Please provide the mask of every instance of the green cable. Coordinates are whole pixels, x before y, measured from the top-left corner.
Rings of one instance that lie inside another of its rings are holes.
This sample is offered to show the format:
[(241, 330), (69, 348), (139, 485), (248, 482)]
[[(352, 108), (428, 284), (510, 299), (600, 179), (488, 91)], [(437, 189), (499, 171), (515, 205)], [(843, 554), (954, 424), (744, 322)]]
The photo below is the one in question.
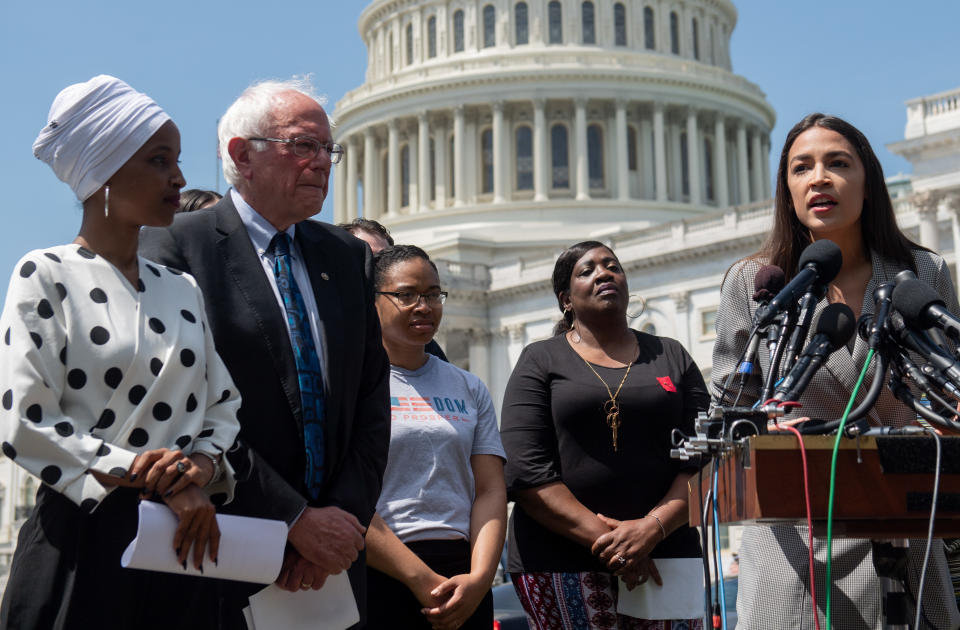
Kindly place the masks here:
[[(871, 347), (868, 353), (866, 360), (843, 414), (833, 448), (831, 464), (829, 491), (827, 526), (827, 546), (826, 579), (825, 583), (826, 591), (826, 629), (831, 630), (831, 602), (832, 586), (831, 582), (832, 566), (832, 535), (833, 513), (836, 470), (838, 451), (847, 419), (875, 352)], [(877, 378), (883, 378), (884, 375), (877, 375)]]

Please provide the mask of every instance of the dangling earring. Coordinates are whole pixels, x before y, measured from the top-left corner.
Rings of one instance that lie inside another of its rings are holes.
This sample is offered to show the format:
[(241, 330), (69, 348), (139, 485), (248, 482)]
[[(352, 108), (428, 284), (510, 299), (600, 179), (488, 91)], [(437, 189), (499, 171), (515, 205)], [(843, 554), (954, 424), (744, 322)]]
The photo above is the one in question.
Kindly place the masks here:
[(104, 213), (104, 217), (107, 218), (109, 217), (109, 198), (110, 190), (109, 185), (105, 185), (105, 196)]
[(627, 317), (632, 320), (638, 318), (645, 312), (646, 302), (645, 298), (638, 294), (630, 294), (630, 304), (634, 303), (639, 302), (640, 305), (639, 310), (632, 313), (628, 312)]

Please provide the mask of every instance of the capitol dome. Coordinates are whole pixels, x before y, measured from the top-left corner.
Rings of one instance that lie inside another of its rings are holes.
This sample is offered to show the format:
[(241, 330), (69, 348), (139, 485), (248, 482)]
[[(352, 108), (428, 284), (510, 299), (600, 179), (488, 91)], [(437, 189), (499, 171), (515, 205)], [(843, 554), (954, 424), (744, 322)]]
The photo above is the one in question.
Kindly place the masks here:
[(336, 171), (335, 220), (342, 223), (362, 215), (385, 223), (400, 241), (421, 244), (433, 254), (452, 260), (489, 263), (517, 247), (555, 249), (587, 236), (640, 229), (770, 198), (769, 135), (776, 115), (758, 86), (731, 72), (729, 44), (738, 13), (729, 0), (487, 0), (375, 0), (361, 14), (358, 28), (369, 52), (365, 82), (335, 105), (336, 137), (347, 149), (345, 164)]

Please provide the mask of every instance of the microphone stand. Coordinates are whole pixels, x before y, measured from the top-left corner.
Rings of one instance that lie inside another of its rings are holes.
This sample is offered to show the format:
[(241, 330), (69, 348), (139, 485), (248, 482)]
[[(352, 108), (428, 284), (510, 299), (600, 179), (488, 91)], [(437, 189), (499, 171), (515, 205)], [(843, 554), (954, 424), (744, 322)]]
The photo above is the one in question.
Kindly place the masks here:
[(817, 303), (825, 296), (827, 288), (825, 284), (819, 283), (811, 286), (809, 290), (804, 294), (799, 303), (800, 307), (799, 316), (787, 347), (784, 363), (786, 369), (792, 367), (800, 350), (805, 342)]
[(772, 397), (777, 382), (779, 378), (781, 361), (784, 353), (787, 337), (792, 331), (796, 322), (794, 321), (795, 311), (794, 307), (783, 311), (779, 337), (778, 338), (774, 354), (770, 359), (769, 369), (766, 375), (763, 389), (759, 398), (760, 403), (763, 404)]

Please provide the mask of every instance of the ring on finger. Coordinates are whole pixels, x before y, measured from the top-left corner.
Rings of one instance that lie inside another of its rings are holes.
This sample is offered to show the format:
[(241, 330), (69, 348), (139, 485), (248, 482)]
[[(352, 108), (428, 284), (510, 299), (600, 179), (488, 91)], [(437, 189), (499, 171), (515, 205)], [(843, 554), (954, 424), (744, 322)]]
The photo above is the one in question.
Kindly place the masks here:
[(627, 563), (627, 559), (622, 556), (623, 555), (618, 554), (614, 557), (620, 568), (623, 568)]
[(177, 471), (181, 474), (185, 473), (187, 469), (186, 465), (184, 464), (183, 460), (177, 462), (176, 467)]
[(300, 586), (304, 589), (308, 589), (312, 587), (312, 584), (310, 583), (301, 582)]

